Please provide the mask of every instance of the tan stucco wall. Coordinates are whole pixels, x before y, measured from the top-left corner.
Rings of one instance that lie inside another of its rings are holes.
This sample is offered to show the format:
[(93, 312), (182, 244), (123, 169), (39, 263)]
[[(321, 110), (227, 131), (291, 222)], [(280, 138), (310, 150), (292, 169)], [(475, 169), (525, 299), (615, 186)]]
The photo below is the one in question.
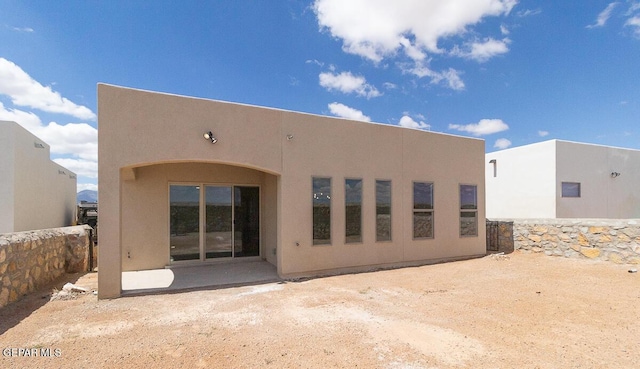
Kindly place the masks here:
[[(274, 176), (256, 170), (220, 164), (196, 163), (169, 163), (141, 167), (136, 170), (136, 180), (122, 181), (122, 202), (128, 206), (122, 206), (122, 269), (126, 271), (162, 268), (170, 263), (168, 243), (169, 235), (168, 189), (170, 184), (236, 184), (261, 186), (261, 208), (267, 208), (264, 203), (265, 199), (276, 197), (274, 186), (266, 186), (265, 178)], [(261, 226), (263, 234), (276, 234), (275, 224), (269, 221), (269, 212), (263, 212)], [(262, 239), (262, 249), (271, 250), (277, 246), (273, 238)], [(103, 220), (101, 211), (100, 226)]]
[[(483, 141), (400, 128), (386, 125), (355, 122), (318, 116), (304, 116), (303, 123), (299, 113), (283, 112), (283, 134), (293, 134), (294, 140), (283, 142), (282, 211), (282, 232), (281, 245), (283, 256), (281, 271), (283, 275), (305, 274), (309, 272), (372, 265), (378, 265), (479, 254), (484, 252), (484, 227), (477, 238), (459, 238), (459, 184), (478, 184), (480, 209), (484, 209)], [(332, 246), (312, 246), (312, 222), (311, 199), (313, 176), (332, 177)], [(413, 181), (434, 182), (435, 222), (434, 239), (414, 241), (412, 235)], [(345, 244), (344, 178), (363, 178), (363, 242), (359, 244)], [(375, 179), (392, 180), (392, 242), (375, 242)]]
[[(388, 126), (258, 107), (134, 90), (105, 85), (98, 85), (99, 136), (100, 240), (101, 249), (99, 291), (102, 298), (120, 295), (120, 274), (122, 270), (146, 269), (164, 266), (168, 261), (168, 182), (227, 182), (237, 184), (255, 183), (261, 185), (262, 257), (277, 265), (279, 274), (283, 276), (314, 274), (359, 267), (388, 265), (480, 255), (485, 253), (484, 202), (484, 141)], [(312, 176), (332, 177), (332, 245), (312, 246)], [(435, 239), (414, 241), (412, 237), (412, 181), (434, 182), (435, 210)], [(359, 244), (344, 244), (344, 178), (361, 178), (363, 182), (363, 242)], [(375, 179), (392, 180), (392, 242), (375, 242)], [(459, 184), (478, 185), (478, 237), (459, 237)], [(219, 140), (213, 145), (204, 139), (201, 134), (210, 129)]]
[(3, 205), (3, 213), (0, 224), (0, 232), (12, 232), (70, 226), (75, 219), (77, 184), (76, 174), (50, 160), (50, 150), (49, 145), (14, 122), (0, 121), (0, 136), (10, 140), (11, 144), (7, 145), (0, 154), (1, 168), (8, 169), (3, 174), (2, 187), (0, 191), (0, 201)]

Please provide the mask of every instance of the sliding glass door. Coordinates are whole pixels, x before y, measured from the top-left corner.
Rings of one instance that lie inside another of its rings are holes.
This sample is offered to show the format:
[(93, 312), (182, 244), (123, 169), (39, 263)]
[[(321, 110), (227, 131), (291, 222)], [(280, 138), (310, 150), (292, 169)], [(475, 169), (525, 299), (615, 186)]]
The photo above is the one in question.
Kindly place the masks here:
[(170, 253), (171, 261), (192, 260), (199, 260), (256, 256), (260, 256), (259, 187), (251, 186), (227, 186), (205, 185), (201, 186), (187, 185), (170, 185)]
[(200, 214), (199, 208), (200, 200), (200, 186), (185, 186), (181, 185), (177, 186), (170, 186), (170, 253), (172, 261), (187, 260), (198, 260), (200, 257)]
[(233, 228), (232, 215), (232, 187), (205, 186), (205, 191), (205, 251), (205, 258), (209, 258), (232, 257)]

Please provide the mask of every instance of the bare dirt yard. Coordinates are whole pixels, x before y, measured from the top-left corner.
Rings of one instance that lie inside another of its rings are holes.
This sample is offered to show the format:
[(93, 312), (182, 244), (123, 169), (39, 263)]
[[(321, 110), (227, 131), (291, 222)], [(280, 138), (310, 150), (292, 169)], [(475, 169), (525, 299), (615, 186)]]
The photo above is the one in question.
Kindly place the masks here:
[[(365, 368), (640, 368), (640, 274), (628, 272), (631, 266), (544, 256), (517, 252), (506, 257), (492, 257), (419, 267), (234, 288), (100, 300), (90, 292), (72, 299), (50, 301), (51, 289), (36, 293), (0, 311), (0, 347), (3, 351), (0, 367), (7, 368)], [(73, 278), (77, 285), (97, 289), (97, 275), (92, 273)]]

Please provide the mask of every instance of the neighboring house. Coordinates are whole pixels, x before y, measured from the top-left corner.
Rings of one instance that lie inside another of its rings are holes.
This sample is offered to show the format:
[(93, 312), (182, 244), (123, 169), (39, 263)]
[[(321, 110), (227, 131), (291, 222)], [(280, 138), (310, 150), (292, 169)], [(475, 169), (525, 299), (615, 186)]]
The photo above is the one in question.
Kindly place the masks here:
[(493, 219), (500, 218), (640, 218), (640, 150), (635, 150), (556, 140), (552, 140), (486, 154), (486, 200), (487, 218)]
[(76, 174), (50, 160), (50, 146), (15, 122), (5, 121), (0, 122), (0, 233), (6, 233), (68, 226), (72, 225), (75, 218), (77, 183)]
[(121, 272), (181, 265), (197, 265), (214, 261), (264, 260), (275, 265), (281, 278), (363, 270), (373, 267), (413, 265), (485, 255), (484, 164), (484, 141), (381, 124), (375, 124), (281, 110), (144, 91), (100, 84), (98, 90), (99, 133), (100, 258), (99, 297), (108, 298), (121, 295)]

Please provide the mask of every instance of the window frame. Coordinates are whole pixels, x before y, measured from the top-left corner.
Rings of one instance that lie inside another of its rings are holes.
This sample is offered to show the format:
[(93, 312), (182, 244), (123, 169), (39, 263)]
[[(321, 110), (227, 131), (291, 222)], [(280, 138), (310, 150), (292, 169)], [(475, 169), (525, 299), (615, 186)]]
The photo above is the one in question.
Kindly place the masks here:
[[(413, 215), (412, 222), (412, 234), (413, 240), (435, 239), (435, 205), (434, 186), (434, 182), (420, 181), (412, 181), (412, 188), (413, 203), (412, 214)], [(430, 185), (431, 209), (420, 209), (416, 208), (416, 184), (421, 184)], [(431, 236), (421, 237), (416, 236), (415, 218), (417, 213), (426, 214), (431, 214)]]
[[(581, 182), (577, 182), (561, 181), (561, 197), (564, 198), (581, 198), (581, 193), (582, 195), (581, 188)], [(565, 196), (565, 185), (577, 185), (577, 196), (573, 196), (568, 193)]]
[[(392, 242), (393, 237), (392, 208), (393, 201), (392, 196), (392, 189), (393, 187), (391, 179), (376, 179), (374, 188), (375, 194), (375, 226), (376, 242)], [(379, 198), (378, 195), (378, 182), (389, 182), (389, 200), (388, 204), (389, 208), (389, 230), (388, 228), (389, 238), (387, 239), (379, 239), (378, 227), (379, 215), (385, 215), (378, 213)]]
[[(314, 246), (331, 245), (332, 243), (332, 210), (331, 212), (332, 204), (331, 192), (332, 188), (332, 177), (326, 176), (312, 176), (312, 215), (312, 240), (311, 244)], [(316, 197), (315, 184), (315, 180), (328, 180), (329, 193), (325, 196), (328, 200), (328, 239), (315, 239), (316, 231), (316, 200), (321, 200)]]
[[(471, 237), (479, 237), (478, 214), (478, 184), (459, 183), (459, 187), (458, 195), (459, 199), (459, 236), (464, 238)], [(475, 187), (474, 196), (474, 208), (463, 208), (462, 191), (464, 186), (469, 187)], [(463, 226), (463, 213), (474, 213), (475, 234), (463, 234), (463, 229), (466, 229)]]
[[(363, 243), (363, 208), (363, 192), (364, 182), (362, 178), (346, 177), (344, 180), (344, 196), (345, 224), (345, 244)], [(359, 239), (355, 240), (349, 240), (348, 230), (349, 220), (348, 202), (347, 181), (360, 181), (359, 198), (360, 196), (359, 203), (360, 208), (359, 217)]]

